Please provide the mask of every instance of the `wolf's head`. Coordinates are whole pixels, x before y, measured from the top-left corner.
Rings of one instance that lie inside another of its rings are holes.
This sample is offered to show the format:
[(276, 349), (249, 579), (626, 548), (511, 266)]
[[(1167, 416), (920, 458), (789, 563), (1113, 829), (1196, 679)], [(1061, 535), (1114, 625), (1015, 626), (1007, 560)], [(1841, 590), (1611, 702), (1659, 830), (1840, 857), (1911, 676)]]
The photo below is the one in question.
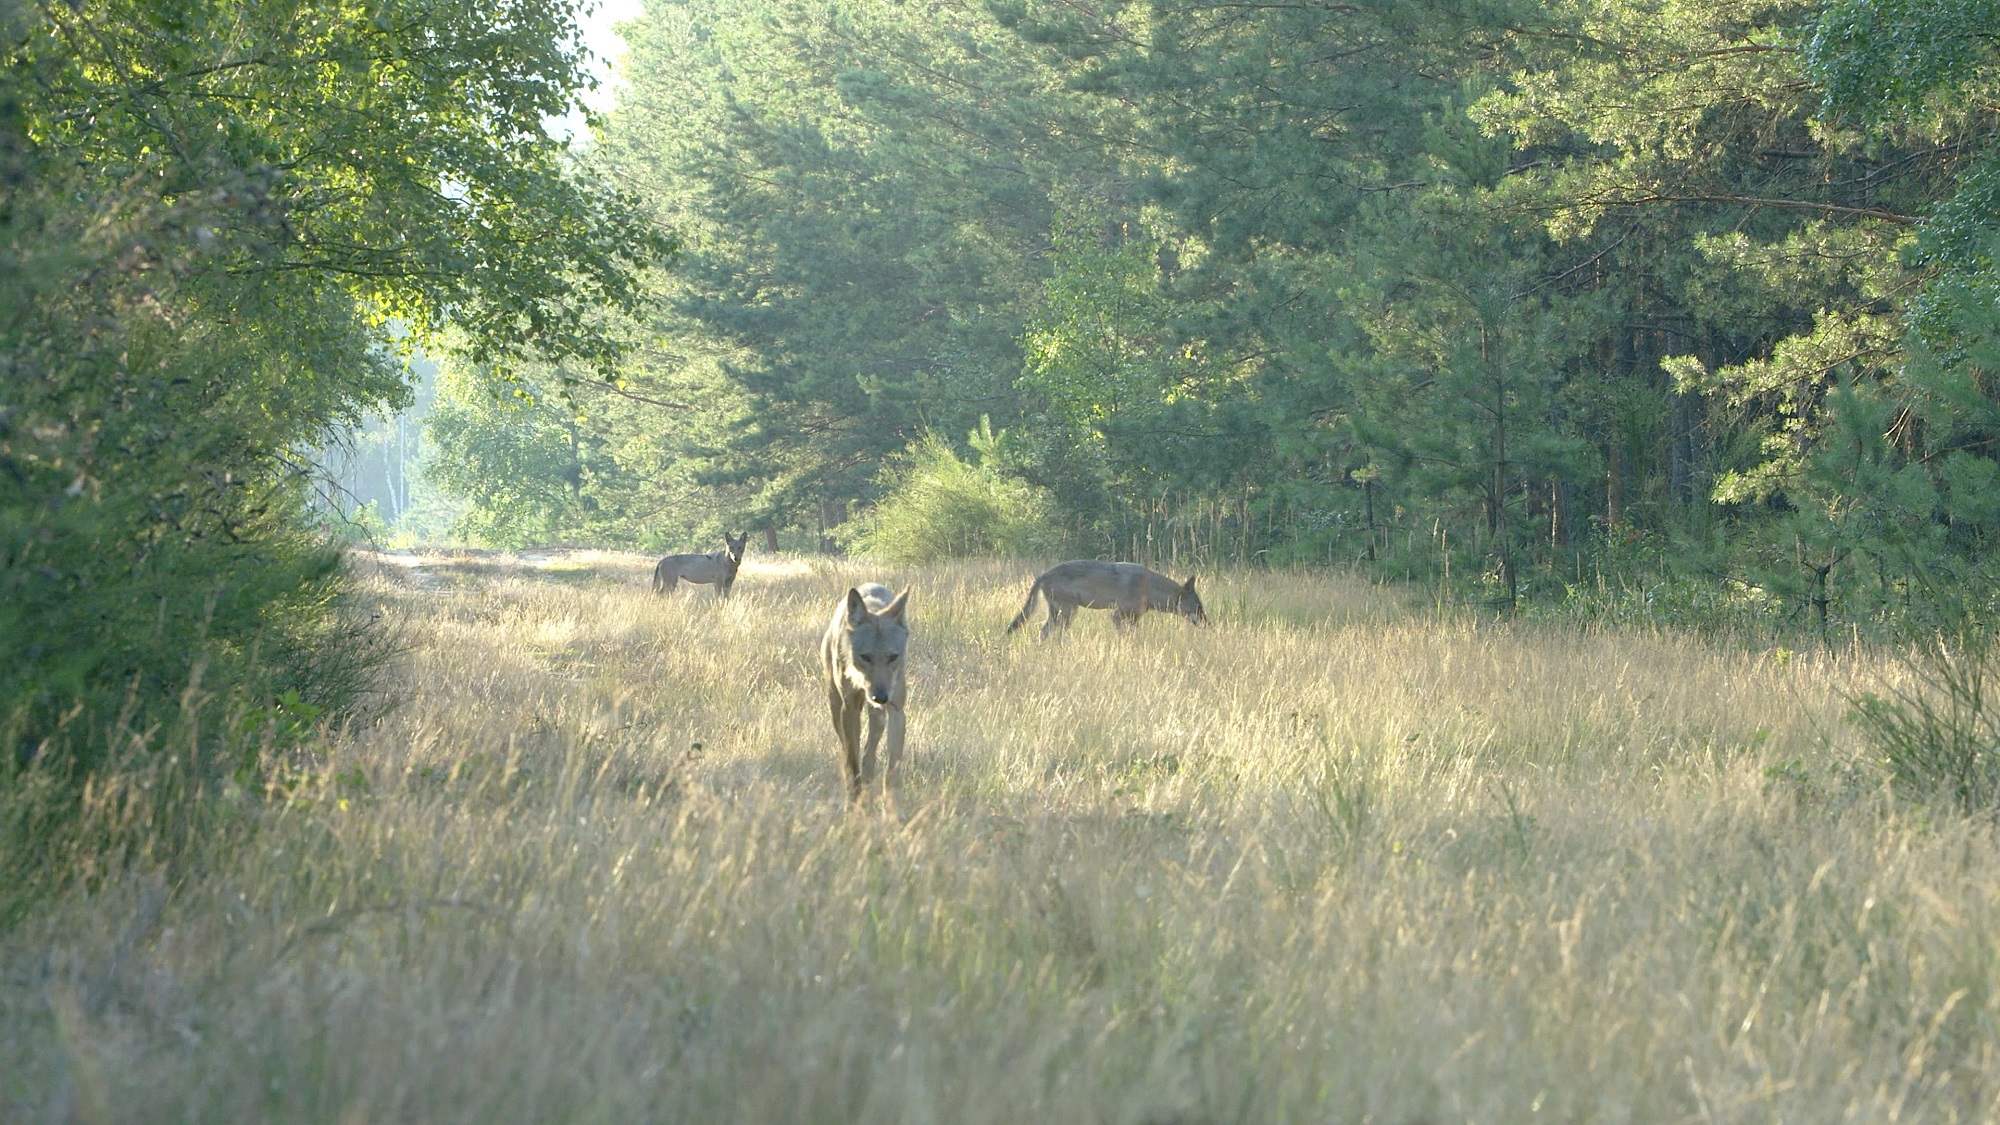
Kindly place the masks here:
[(725, 554), (732, 567), (740, 566), (747, 544), (749, 532), (745, 532), (738, 536), (732, 536), (725, 531)]
[[(892, 690), (903, 667), (909, 635), (906, 613), (908, 589), (877, 609), (858, 588), (849, 590), (846, 601), (846, 621), (849, 655), (848, 679), (856, 686), (863, 687), (870, 702), (878, 707), (893, 701)], [(884, 596), (887, 589), (873, 587)]]
[(1179, 613), (1190, 623), (1197, 626), (1203, 626), (1207, 624), (1204, 608), (1195, 588), (1195, 579), (1192, 575), (1179, 589), (1176, 596), (1175, 612)]

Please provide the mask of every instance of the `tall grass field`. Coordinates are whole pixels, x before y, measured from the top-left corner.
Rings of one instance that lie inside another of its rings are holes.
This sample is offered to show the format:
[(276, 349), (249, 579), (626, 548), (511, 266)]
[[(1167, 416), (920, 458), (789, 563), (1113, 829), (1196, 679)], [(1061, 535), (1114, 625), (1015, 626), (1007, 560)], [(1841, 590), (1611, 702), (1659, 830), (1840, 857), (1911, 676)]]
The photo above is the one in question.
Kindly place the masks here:
[[(1245, 571), (1202, 576), (1210, 629), (1151, 614), (1130, 634), (1088, 611), (1065, 639), (1004, 635), (1034, 568), (986, 562), (907, 571), (752, 555), (727, 603), (704, 588), (656, 598), (639, 555), (360, 555), (365, 586), (402, 646), (387, 712), (285, 765), (285, 791), (245, 802), (255, 829), (217, 843), (189, 875), (130, 869), (58, 895), (0, 938), (0, 1122), (921, 1123), (1973, 1122), (2000, 1119), (2000, 856), (1988, 821), (1897, 798), (1848, 721), (1852, 698), (1896, 679), (1894, 659), (1862, 648), (1799, 652), (1666, 634), (1509, 625), (1420, 605), (1351, 577)], [(849, 585), (870, 578), (913, 589), (909, 755), (890, 795), (849, 808), (817, 666), (819, 635)]]

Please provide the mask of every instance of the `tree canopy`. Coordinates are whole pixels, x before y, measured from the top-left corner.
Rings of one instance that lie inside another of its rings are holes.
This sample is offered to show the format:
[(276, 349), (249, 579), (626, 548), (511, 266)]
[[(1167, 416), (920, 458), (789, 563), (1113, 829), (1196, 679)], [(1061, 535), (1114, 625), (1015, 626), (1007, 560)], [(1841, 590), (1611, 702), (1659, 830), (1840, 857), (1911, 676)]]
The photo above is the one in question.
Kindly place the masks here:
[(306, 454), (369, 410), (400, 405), (409, 394), (398, 340), (438, 338), (447, 322), (462, 353), (487, 366), (558, 356), (597, 376), (622, 354), (617, 318), (643, 305), (643, 274), (673, 247), (636, 198), (591, 175), (544, 123), (575, 108), (589, 77), (578, 52), (573, 5), (555, 0), (314, 2), (226, 0), (6, 0), (0, 14), (0, 612), (0, 771), (51, 759), (88, 763), (209, 698), (252, 709), (281, 696), (321, 710), (351, 698), (362, 641), (340, 612), (339, 561), (308, 515)]
[[(1940, 582), (1989, 601), (1999, 464), (1991, 15), (1984, 3), (1419, 0), (1254, 6), (1203, 0), (1044, 5), (1005, 0), (655, 0), (629, 26), (618, 102), (575, 148), (548, 133), (588, 81), (568, 4), (18, 3), (8, 8), (8, 363), (32, 372), (5, 403), (14, 589), (73, 575), (75, 597), (7, 612), (55, 615), (17, 634), (75, 628), (67, 614), (168, 557), (155, 547), (56, 562), (51, 520), (111, 521), (72, 542), (178, 543), (199, 574), (240, 573), (203, 555), (298, 534), (296, 452), (405, 393), (390, 322), (449, 354), (429, 424), (431, 479), (470, 507), (462, 531), (499, 545), (575, 540), (660, 548), (748, 525), (797, 546), (873, 545), (921, 511), (959, 528), (948, 540), (1154, 559), (1357, 563), (1502, 608), (1598, 610), (1619, 596), (1783, 617), (1805, 626), (1904, 618)], [(253, 595), (228, 625), (229, 597), (91, 617), (106, 635), (280, 635), (272, 594)], [(123, 683), (135, 656), (80, 672), (26, 671), (22, 714), (60, 712), (48, 683)], [(285, 596), (320, 605), (338, 583), (298, 577)], [(944, 513), (953, 496), (987, 514)]]
[(625, 87), (601, 134), (602, 167), (616, 184), (655, 205), (689, 241), (684, 267), (655, 279), (663, 307), (613, 395), (583, 410), (585, 435), (612, 464), (600, 503), (630, 516), (670, 493), (673, 525), (689, 535), (744, 521), (810, 540), (900, 488), (904, 450), (969, 458), (985, 418), (993, 435), (978, 464), (1028, 486), (1026, 501), (1078, 552), (1367, 563), (1507, 606), (1576, 604), (1592, 575), (1826, 625), (1832, 613), (1878, 617), (1939, 573), (1978, 585), (1991, 535), (1993, 288), (1991, 14), (1982, 3), (1629, 1), (1612, 4), (1375, 0), (1343, 5), (1245, 5), (1196, 0), (1042, 6), (1001, 0), (860, 0), (844, 3), (655, 2), (626, 31)]

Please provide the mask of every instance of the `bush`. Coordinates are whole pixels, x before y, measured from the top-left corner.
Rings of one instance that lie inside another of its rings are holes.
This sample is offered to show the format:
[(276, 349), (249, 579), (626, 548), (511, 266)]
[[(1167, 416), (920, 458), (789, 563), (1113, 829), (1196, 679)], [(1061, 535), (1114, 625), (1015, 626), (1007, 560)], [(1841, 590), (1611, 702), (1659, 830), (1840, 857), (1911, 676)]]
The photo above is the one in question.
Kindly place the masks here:
[[(292, 452), (366, 405), (398, 394), (397, 373), (370, 350), (351, 302), (323, 290), (244, 289), (202, 272), (198, 240), (180, 236), (183, 216), (118, 189), (101, 194), (102, 214), (78, 214), (54, 188), (18, 194), (0, 220), (0, 443), (0, 782), (31, 764), (80, 778), (101, 766), (112, 727), (159, 728), (197, 699), (239, 698), (251, 704), (292, 689), (336, 709), (359, 675), (330, 637), (345, 631), (334, 611), (342, 587), (338, 552), (307, 525), (304, 481)], [(310, 318), (281, 341), (196, 316), (205, 302), (226, 299), (235, 309)], [(133, 243), (142, 243), (174, 268), (128, 263)]]
[(932, 432), (911, 445), (883, 474), (884, 496), (843, 538), (848, 550), (893, 562), (916, 565), (963, 557), (1043, 555), (1060, 550), (1062, 537), (1051, 521), (1048, 499), (1027, 483), (1003, 474), (996, 469), (998, 439), (985, 419), (970, 439), (979, 459), (975, 464), (960, 458), (945, 438)]
[(1963, 645), (1941, 642), (1923, 646), (1906, 662), (1915, 682), (1909, 688), (1895, 688), (1886, 695), (1866, 694), (1854, 700), (1853, 717), (1869, 740), (1896, 788), (1919, 799), (1942, 800), (1968, 813), (2000, 808), (2000, 701), (1986, 695), (1988, 680), (2000, 667), (2000, 659), (1989, 642), (1977, 639)]
[(352, 299), (293, 275), (252, 279), (223, 267), (222, 198), (251, 211), (255, 180), (218, 174), (223, 189), (167, 193), (151, 182), (106, 182), (31, 141), (14, 81), (0, 79), (0, 887), (0, 926), (24, 887), (74, 874), (87, 821), (179, 833), (201, 813), (189, 795), (211, 791), (255, 759), (260, 739), (221, 729), (288, 696), (332, 713), (357, 700), (376, 640), (342, 607), (341, 557), (305, 516), (306, 483), (295, 453), (367, 407), (400, 398), (397, 369), (374, 349)]

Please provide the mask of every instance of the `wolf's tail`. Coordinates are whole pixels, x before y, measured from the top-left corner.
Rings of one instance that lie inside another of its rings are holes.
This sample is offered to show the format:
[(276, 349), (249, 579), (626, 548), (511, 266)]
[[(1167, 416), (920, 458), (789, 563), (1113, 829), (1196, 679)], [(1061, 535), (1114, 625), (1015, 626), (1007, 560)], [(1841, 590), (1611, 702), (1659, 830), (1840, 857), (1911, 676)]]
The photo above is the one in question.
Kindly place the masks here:
[(1023, 608), (1007, 627), (1006, 633), (1011, 634), (1018, 630), (1022, 625), (1026, 623), (1035, 605), (1037, 597), (1042, 595), (1043, 589), (1042, 579), (1038, 577), (1032, 585)]
[(653, 574), (652, 583), (653, 590), (656, 594), (665, 591), (665, 579), (666, 560), (662, 559), (656, 566)]

